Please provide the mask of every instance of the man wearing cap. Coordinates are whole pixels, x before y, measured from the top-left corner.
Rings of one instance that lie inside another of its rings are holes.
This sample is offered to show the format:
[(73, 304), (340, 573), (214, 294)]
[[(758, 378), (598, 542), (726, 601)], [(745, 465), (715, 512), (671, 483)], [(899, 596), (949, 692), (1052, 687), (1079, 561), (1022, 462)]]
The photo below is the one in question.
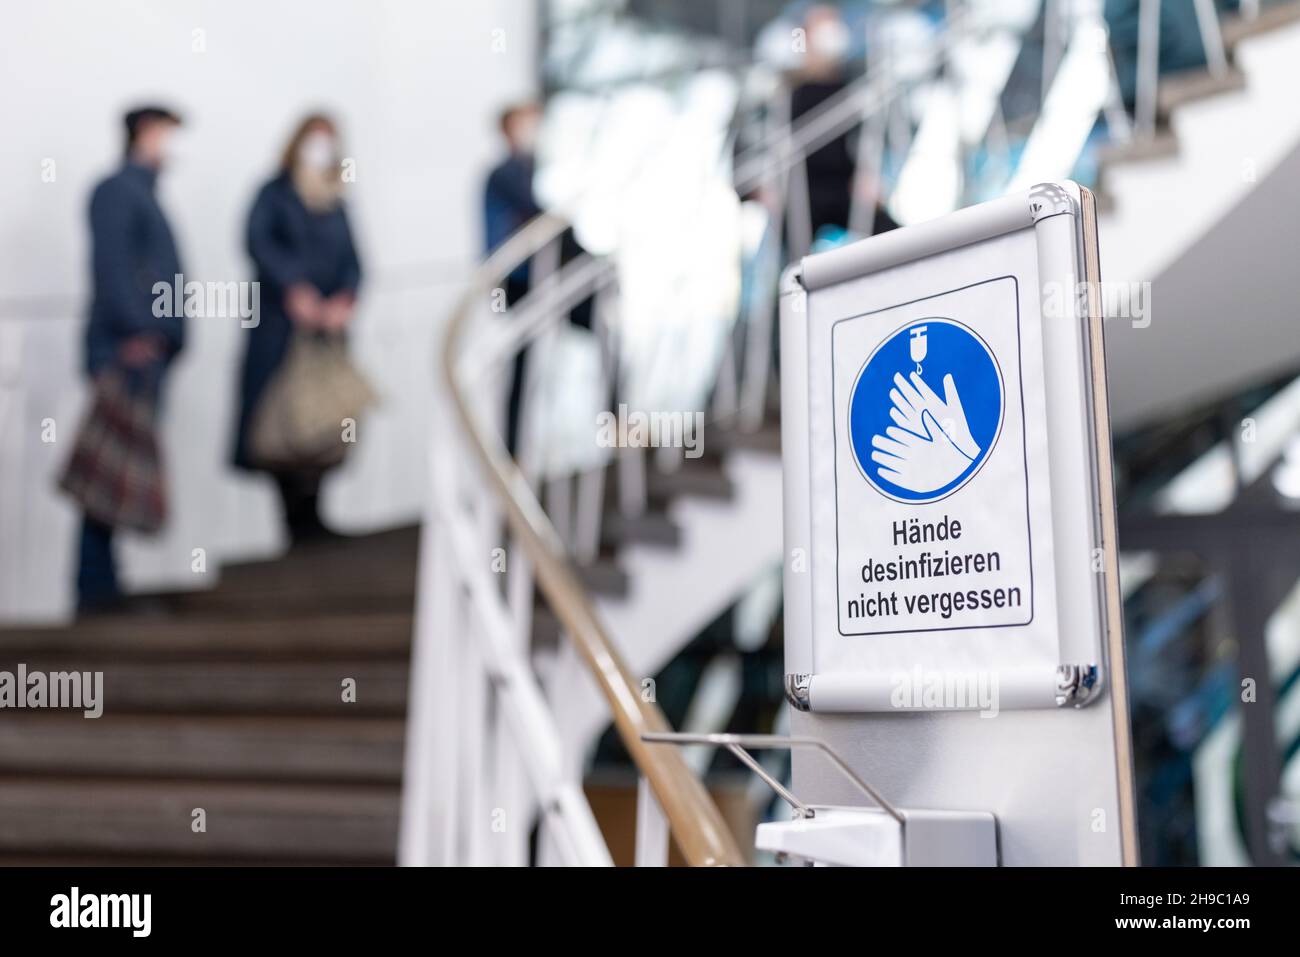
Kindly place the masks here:
[[(91, 379), (114, 364), (157, 390), (164, 370), (184, 345), (183, 317), (178, 309), (173, 315), (157, 316), (153, 307), (155, 282), (171, 284), (182, 271), (173, 235), (155, 194), (155, 181), (169, 154), (169, 146), (180, 119), (173, 111), (159, 106), (145, 106), (125, 115), (126, 141), (123, 166), (96, 186), (90, 204), (93, 296), (85, 342), (86, 369)], [(82, 525), (77, 586), (79, 611), (96, 611), (119, 604), (120, 595), (112, 549), (113, 528), (85, 516)]]

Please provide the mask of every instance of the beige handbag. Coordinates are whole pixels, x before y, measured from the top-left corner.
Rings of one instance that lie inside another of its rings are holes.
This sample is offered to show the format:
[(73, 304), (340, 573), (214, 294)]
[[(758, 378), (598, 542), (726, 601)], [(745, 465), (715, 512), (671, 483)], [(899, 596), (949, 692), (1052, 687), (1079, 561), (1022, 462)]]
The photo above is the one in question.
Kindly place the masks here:
[(347, 427), (377, 400), (373, 389), (349, 359), (343, 336), (295, 330), (284, 362), (267, 386), (255, 410), (250, 439), (250, 453), (256, 464), (270, 469), (329, 468), (344, 460), (352, 431)]

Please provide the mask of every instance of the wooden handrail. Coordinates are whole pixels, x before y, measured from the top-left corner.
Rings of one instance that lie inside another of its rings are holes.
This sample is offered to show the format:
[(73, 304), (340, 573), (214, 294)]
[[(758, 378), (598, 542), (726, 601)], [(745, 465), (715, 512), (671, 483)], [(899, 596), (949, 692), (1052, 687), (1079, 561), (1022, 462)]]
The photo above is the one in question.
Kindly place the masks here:
[(570, 563), (563, 542), (497, 432), (482, 421), (459, 386), (457, 370), (457, 344), (474, 311), (512, 269), (561, 235), (567, 224), (548, 214), (541, 214), (514, 234), (474, 273), (468, 289), (451, 314), (443, 342), (442, 370), (453, 404), (472, 449), (502, 503), (509, 527), (534, 565), (539, 586), (597, 682), (609, 706), (617, 732), (641, 774), (649, 781), (682, 853), (691, 866), (743, 866), (746, 862), (719, 810), (700, 781), (675, 749), (654, 748), (641, 739), (643, 734), (670, 731), (667, 720), (656, 704), (644, 700)]

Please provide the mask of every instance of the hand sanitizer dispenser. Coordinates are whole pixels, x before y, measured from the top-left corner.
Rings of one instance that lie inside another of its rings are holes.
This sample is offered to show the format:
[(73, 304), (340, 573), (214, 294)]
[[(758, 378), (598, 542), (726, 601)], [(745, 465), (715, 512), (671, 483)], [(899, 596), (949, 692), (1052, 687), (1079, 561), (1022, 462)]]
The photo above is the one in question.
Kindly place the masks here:
[[(891, 867), (912, 866), (998, 866), (996, 818), (991, 813), (979, 811), (899, 809), (855, 773), (826, 743), (816, 738), (769, 735), (644, 733), (641, 738), (648, 742), (703, 745), (727, 748), (792, 807), (792, 820), (761, 823), (756, 832), (755, 847), (775, 853), (780, 861), (796, 861), (810, 865)], [(764, 768), (746, 749), (789, 749), (804, 747), (820, 750), (875, 806), (819, 806), (805, 804)]]

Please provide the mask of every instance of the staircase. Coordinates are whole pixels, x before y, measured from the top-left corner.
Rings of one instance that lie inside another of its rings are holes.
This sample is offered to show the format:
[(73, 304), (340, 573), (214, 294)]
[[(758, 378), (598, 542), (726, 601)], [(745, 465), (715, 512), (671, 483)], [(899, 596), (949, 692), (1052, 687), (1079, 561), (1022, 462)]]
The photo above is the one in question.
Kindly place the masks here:
[[(304, 547), (279, 560), (228, 567), (211, 591), (146, 597), (139, 613), (91, 617), (68, 627), (0, 630), (0, 669), (103, 671), (104, 714), (99, 719), (85, 719), (80, 711), (6, 710), (0, 713), (0, 863), (71, 863), (392, 864), (395, 855), (418, 533), (413, 528)], [(344, 701), (345, 680), (355, 681), (355, 700)]]
[[(658, 476), (658, 485), (687, 492), (651, 498), (652, 508), (676, 530), (675, 541), (631, 540), (620, 550), (618, 559), (630, 582), (628, 589), (616, 594), (598, 594), (596, 604), (634, 674), (648, 677), (659, 673), (708, 623), (733, 604), (782, 558), (782, 497), (779, 423), (771, 421), (752, 435), (723, 429), (707, 433), (706, 447), (713, 449), (699, 460), (687, 460), (678, 473)], [(554, 680), (567, 691), (554, 701), (562, 738), (588, 746), (610, 722), (602, 696), (579, 662), (569, 657)]]
[[(280, 559), (226, 566), (215, 589), (136, 597), (132, 612), (86, 618), (68, 627), (0, 628), (0, 671), (102, 671), (104, 714), (89, 720), (79, 711), (0, 710), (0, 864), (113, 864), (383, 865), (395, 862), (418, 551), (418, 529), (406, 528), (296, 548)], [(694, 553), (703, 542), (725, 549), (727, 542), (695, 526), (695, 508), (751, 525), (760, 516), (778, 530), (780, 457), (764, 450), (769, 480), (759, 498), (728, 480), (724, 455), (714, 452), (667, 475), (651, 470), (645, 514), (630, 520), (608, 511), (598, 558), (580, 570), (585, 584), (629, 631), (629, 656), (640, 666), (662, 661), (685, 642), (705, 608), (682, 602), (692, 621), (656, 619), (668, 628), (629, 627), (660, 602), (649, 600), (666, 568), (698, 578)], [(531, 643), (544, 656), (560, 639), (554, 617), (539, 603)], [(576, 724), (586, 741), (609, 719), (598, 698)], [(635, 644), (647, 633), (658, 637), (648, 648)], [(344, 701), (347, 680), (354, 682), (355, 699)], [(730, 504), (738, 495), (752, 501), (737, 509)], [(771, 439), (767, 429), (749, 444)], [(602, 824), (620, 827), (612, 814)]]
[[(1106, 326), (1112, 421), (1120, 432), (1207, 402), (1300, 367), (1300, 340), (1293, 334), (1293, 304), (1300, 293), (1300, 277), (1290, 264), (1300, 235), (1295, 177), (1300, 170), (1300, 115), (1293, 105), (1294, 63), (1300, 52), (1300, 3), (1288, 1), (1265, 7), (1255, 20), (1225, 17), (1222, 30), (1229, 69), (1218, 77), (1202, 69), (1161, 77), (1157, 100), (1157, 126), (1154, 138), (1102, 152), (1099, 191), (1110, 211), (1101, 218), (1102, 277), (1106, 285), (1151, 282), (1149, 326), (1111, 315)], [(1255, 311), (1243, 315), (1241, 303), (1251, 303)]]

